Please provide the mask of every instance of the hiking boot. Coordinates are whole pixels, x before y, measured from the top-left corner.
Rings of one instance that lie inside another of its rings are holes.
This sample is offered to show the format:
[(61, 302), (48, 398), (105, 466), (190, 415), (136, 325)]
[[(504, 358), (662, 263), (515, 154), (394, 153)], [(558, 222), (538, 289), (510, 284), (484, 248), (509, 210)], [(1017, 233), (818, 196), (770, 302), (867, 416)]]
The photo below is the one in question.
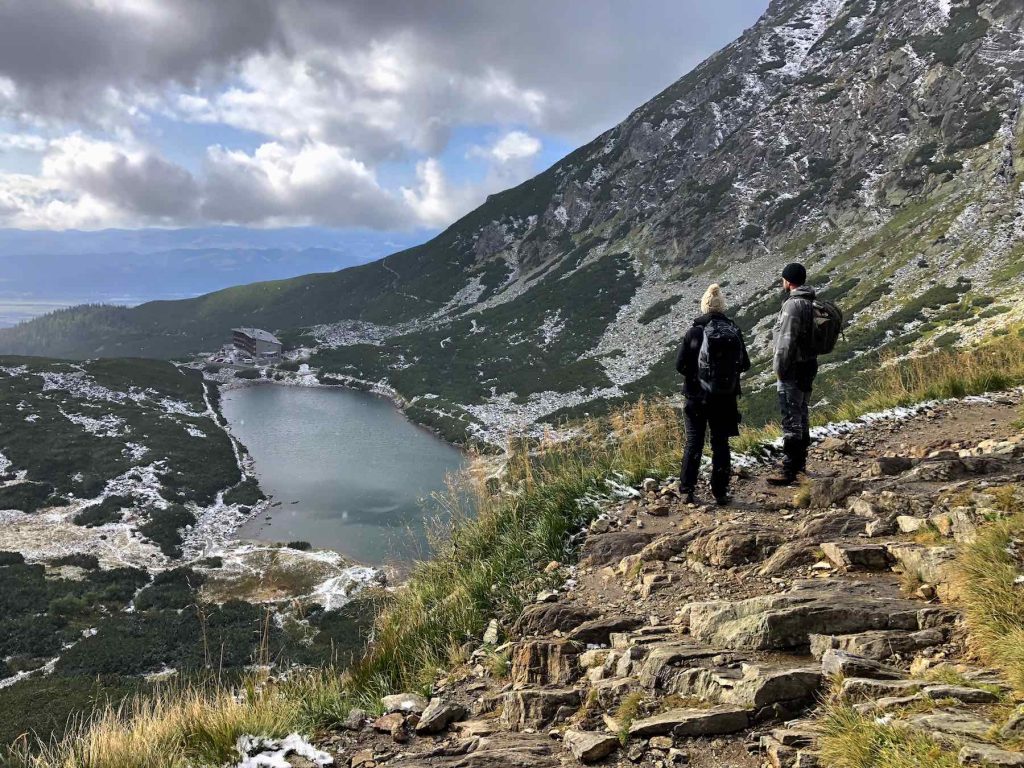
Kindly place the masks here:
[(715, 496), (715, 501), (718, 507), (726, 507), (731, 505), (733, 500), (732, 496), (727, 493)]
[(776, 487), (788, 487), (797, 484), (798, 480), (797, 474), (783, 470), (766, 478), (767, 484)]
[(687, 504), (696, 504), (696, 499), (694, 491), (690, 490), (691, 491), (681, 491), (683, 498), (683, 502)]

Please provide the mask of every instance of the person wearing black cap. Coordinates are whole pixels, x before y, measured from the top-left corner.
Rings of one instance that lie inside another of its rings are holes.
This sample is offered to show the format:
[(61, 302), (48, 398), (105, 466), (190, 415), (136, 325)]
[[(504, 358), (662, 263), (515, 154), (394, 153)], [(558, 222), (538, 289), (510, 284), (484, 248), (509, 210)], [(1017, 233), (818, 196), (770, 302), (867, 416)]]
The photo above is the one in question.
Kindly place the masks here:
[(806, 285), (806, 269), (801, 263), (789, 263), (782, 272), (782, 285), (787, 294), (773, 331), (774, 365), (782, 420), (784, 457), (779, 473), (768, 478), (770, 485), (791, 486), (806, 469), (806, 458), (810, 442), (808, 406), (813, 384), (818, 368), (817, 358), (811, 349), (810, 338), (815, 290)]

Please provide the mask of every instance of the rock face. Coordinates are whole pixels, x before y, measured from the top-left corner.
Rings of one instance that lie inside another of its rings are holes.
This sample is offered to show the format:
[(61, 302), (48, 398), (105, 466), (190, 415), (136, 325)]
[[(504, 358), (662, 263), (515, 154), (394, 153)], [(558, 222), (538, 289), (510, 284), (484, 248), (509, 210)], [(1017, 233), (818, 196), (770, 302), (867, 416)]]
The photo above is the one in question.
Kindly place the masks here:
[[(504, 695), (502, 704), (501, 721), (503, 726), (512, 731), (521, 731), (528, 728), (537, 729), (548, 725), (559, 719), (564, 719), (578, 708), (581, 700), (579, 691), (572, 689), (556, 689), (552, 690), (533, 690), (511, 691)], [(559, 716), (564, 712), (564, 717)]]
[(511, 676), (513, 683), (524, 686), (531, 685), (568, 685), (580, 676), (579, 658), (584, 644), (570, 640), (556, 639), (528, 641), (523, 643), (517, 648), (512, 665)]
[(593, 612), (585, 608), (566, 603), (545, 603), (527, 606), (517, 620), (512, 629), (512, 633), (519, 637), (542, 636), (551, 635), (557, 632), (566, 633), (596, 617)]
[(735, 602), (721, 601), (690, 604), (689, 609), (690, 633), (699, 640), (715, 647), (760, 650), (804, 649), (810, 646), (810, 635), (831, 632), (848, 633), (876, 629), (919, 630), (919, 604), (903, 599), (866, 597), (846, 590), (840, 582), (829, 586), (760, 597)]

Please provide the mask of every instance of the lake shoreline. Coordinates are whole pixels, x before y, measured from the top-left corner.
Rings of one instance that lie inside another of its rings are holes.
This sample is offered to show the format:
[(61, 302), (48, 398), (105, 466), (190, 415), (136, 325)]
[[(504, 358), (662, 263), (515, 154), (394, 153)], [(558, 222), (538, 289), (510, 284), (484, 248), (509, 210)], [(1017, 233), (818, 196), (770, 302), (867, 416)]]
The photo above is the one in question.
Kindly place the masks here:
[[(449, 476), (463, 472), (468, 464), (468, 454), (407, 417), (391, 398), (350, 387), (338, 387), (317, 381), (313, 373), (291, 377), (291, 381), (241, 380), (223, 388), (222, 410), (230, 436), (241, 444), (262, 490), (271, 498), (253, 508), (253, 514), (233, 531), (233, 539), (276, 542), (305, 541), (314, 548), (335, 551), (352, 562), (406, 573), (415, 561), (430, 557), (427, 531), (433, 518), (446, 513), (428, 502), (434, 493), (444, 493)], [(299, 398), (281, 394), (289, 387), (309, 393)], [(335, 388), (338, 397), (313, 392)], [(252, 385), (283, 384), (280, 388)]]

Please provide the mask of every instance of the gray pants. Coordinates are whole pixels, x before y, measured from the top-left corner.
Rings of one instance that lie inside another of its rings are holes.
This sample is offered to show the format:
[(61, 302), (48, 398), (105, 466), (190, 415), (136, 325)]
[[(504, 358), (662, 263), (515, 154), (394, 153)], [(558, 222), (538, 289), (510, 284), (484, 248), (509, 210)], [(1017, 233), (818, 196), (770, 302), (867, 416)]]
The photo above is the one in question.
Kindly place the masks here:
[(801, 389), (795, 382), (778, 381), (778, 393), (782, 422), (785, 455), (783, 466), (785, 470), (794, 473), (804, 471), (806, 464), (806, 453), (810, 444), (809, 423), (809, 407), (810, 392)]

